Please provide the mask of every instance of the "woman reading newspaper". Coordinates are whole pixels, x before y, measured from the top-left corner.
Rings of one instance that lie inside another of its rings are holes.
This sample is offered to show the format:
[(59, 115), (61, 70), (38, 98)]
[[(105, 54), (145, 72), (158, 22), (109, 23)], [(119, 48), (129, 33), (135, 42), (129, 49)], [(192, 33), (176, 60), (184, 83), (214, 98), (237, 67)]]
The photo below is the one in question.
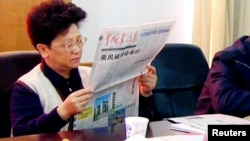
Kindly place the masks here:
[[(88, 84), (91, 68), (87, 67), (79, 66), (82, 53), (82, 48), (87, 39), (79, 33), (78, 23), (86, 18), (86, 12), (72, 3), (65, 3), (61, 0), (50, 0), (42, 3), (32, 9), (27, 18), (27, 29), (29, 37), (33, 45), (42, 57), (41, 63), (34, 67), (31, 71), (19, 78), (12, 88), (11, 103), (10, 113), (11, 111), (12, 132), (13, 136), (63, 131), (72, 129), (72, 116), (86, 110), (85, 107), (93, 96), (93, 93), (88, 86)], [(155, 67), (147, 66), (148, 71), (149, 72), (139, 77), (140, 86), (140, 93), (144, 98), (142, 102), (151, 96), (151, 90), (155, 87), (157, 79)], [(146, 116), (146, 112), (141, 111), (141, 116)]]

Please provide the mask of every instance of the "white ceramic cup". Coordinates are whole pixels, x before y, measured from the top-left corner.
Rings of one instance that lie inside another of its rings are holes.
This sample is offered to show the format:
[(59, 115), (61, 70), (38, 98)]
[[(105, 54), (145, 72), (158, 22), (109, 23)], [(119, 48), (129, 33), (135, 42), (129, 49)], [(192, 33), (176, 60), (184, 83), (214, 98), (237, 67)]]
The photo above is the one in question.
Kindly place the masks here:
[(126, 130), (126, 137), (127, 139), (135, 135), (140, 135), (144, 137), (146, 136), (147, 127), (148, 125), (149, 119), (144, 117), (127, 117), (125, 118)]

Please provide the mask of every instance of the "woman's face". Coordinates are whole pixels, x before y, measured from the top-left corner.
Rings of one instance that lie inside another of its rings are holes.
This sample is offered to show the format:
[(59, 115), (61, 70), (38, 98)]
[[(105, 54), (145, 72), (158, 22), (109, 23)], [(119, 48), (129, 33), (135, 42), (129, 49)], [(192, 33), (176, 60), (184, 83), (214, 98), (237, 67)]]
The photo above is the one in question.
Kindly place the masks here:
[(50, 67), (55, 71), (59, 73), (69, 73), (71, 69), (75, 68), (79, 66), (82, 53), (82, 47), (85, 41), (82, 37), (76, 24), (72, 24), (65, 33), (63, 33), (59, 35), (51, 42), (51, 46), (47, 48), (44, 55), (42, 55), (45, 61), (48, 65)]

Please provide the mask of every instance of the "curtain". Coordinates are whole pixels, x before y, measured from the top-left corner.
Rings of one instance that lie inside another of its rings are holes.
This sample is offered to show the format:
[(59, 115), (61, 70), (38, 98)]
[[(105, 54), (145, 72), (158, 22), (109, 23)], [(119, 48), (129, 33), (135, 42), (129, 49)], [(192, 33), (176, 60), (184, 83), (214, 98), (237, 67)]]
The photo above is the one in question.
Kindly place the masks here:
[(247, 8), (250, 7), (250, 0), (195, 0), (194, 18), (193, 31), (193, 40), (192, 42), (201, 48), (210, 66), (214, 55), (217, 52), (232, 44), (236, 39), (243, 35), (247, 35), (250, 31), (250, 29), (246, 27), (250, 22), (250, 12), (247, 11)]
[(233, 31), (234, 33), (233, 38), (236, 39), (243, 35), (249, 35), (250, 31), (249, 24), (250, 26), (250, 12), (248, 10), (250, 7), (250, 1), (248, 0), (230, 0), (230, 2), (234, 3), (234, 20), (233, 22), (234, 26)]

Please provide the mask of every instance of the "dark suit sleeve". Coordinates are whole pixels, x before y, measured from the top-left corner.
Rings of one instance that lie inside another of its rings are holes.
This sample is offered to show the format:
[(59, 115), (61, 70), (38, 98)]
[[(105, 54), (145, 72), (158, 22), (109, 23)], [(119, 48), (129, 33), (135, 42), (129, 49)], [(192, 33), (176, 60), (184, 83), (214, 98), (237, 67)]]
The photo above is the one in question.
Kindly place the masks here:
[(16, 84), (13, 88), (11, 96), (10, 109), (11, 120), (13, 131), (13, 136), (25, 135), (30, 134), (34, 134), (52, 132), (58, 132), (63, 126), (67, 124), (67, 122), (60, 118), (60, 117), (57, 112), (56, 107), (50, 112), (46, 114), (43, 111), (43, 109), (39, 99), (38, 95), (26, 86), (21, 84)]
[(150, 122), (151, 121), (159, 120), (156, 115), (155, 113), (155, 109), (153, 100), (153, 96), (148, 97), (144, 97), (140, 95), (139, 98), (139, 116), (149, 118)]

